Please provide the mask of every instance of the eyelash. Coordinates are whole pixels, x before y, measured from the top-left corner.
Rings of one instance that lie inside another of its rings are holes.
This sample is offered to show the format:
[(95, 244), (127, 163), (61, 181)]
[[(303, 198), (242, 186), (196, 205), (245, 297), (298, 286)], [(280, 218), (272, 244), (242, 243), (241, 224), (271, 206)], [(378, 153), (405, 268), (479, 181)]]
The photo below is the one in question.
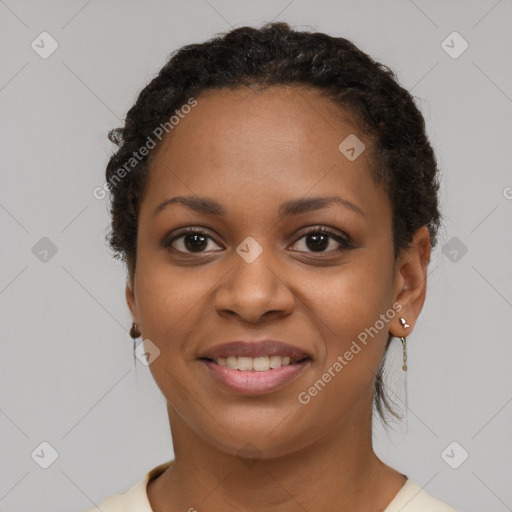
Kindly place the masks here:
[[(338, 248), (327, 251), (321, 251), (317, 252), (313, 251), (295, 251), (298, 252), (306, 252), (319, 255), (336, 253), (345, 250), (355, 248), (349, 237), (340, 235), (338, 232), (323, 226), (317, 226), (319, 227), (314, 227), (302, 233), (300, 237), (294, 242), (293, 246), (300, 240), (310, 234), (323, 234), (328, 235), (341, 245)], [(164, 239), (163, 244), (162, 244), (164, 248), (172, 250), (177, 253), (190, 255), (195, 254), (199, 255), (203, 253), (199, 252), (196, 253), (192, 252), (180, 251), (172, 248), (172, 243), (177, 240), (187, 235), (196, 234), (202, 235), (213, 240), (216, 244), (221, 245), (215, 239), (215, 238), (209, 235), (207, 231), (204, 231), (198, 228), (188, 227), (180, 231), (173, 237), (169, 239)]]

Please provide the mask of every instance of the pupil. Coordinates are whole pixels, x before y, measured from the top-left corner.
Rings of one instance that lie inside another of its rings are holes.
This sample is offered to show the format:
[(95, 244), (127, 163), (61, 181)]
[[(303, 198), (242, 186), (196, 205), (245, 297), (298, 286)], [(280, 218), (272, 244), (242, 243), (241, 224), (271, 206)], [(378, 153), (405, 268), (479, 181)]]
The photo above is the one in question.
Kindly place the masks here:
[[(307, 241), (308, 239), (307, 245), (309, 249), (316, 249), (325, 250), (328, 246), (328, 235), (319, 233), (320, 234), (311, 234), (307, 236)], [(313, 244), (309, 244), (309, 240), (314, 240)]]
[[(205, 248), (207, 244), (205, 236), (198, 234), (194, 234), (190, 235), (185, 236), (185, 245), (187, 249), (191, 251), (199, 249), (200, 250)], [(192, 238), (193, 242), (189, 244), (189, 242)]]

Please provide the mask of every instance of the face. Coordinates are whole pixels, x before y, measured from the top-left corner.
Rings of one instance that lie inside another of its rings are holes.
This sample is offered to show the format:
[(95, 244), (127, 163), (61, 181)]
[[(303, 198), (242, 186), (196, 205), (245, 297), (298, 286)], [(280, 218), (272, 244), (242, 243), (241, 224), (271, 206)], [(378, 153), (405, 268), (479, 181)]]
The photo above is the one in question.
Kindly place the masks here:
[[(375, 376), (390, 332), (403, 336), (397, 317), (405, 316), (411, 327), (423, 303), (422, 279), (429, 255), (428, 235), (422, 229), (421, 243), (397, 261), (393, 260), (392, 213), (388, 196), (369, 174), (372, 141), (361, 132), (352, 118), (313, 89), (276, 86), (263, 90), (243, 89), (208, 91), (197, 96), (197, 105), (175, 126), (153, 155), (149, 180), (140, 209), (135, 277), (127, 286), (127, 302), (151, 353), (158, 346), (159, 354), (149, 367), (168, 404), (171, 423), (178, 422), (207, 444), (232, 455), (251, 442), (262, 457), (282, 455), (311, 445), (321, 438), (343, 430), (351, 422), (364, 422), (369, 417)], [(341, 142), (354, 134), (366, 147), (356, 159), (349, 159), (339, 148)], [(287, 344), (251, 344), (269, 339)]]

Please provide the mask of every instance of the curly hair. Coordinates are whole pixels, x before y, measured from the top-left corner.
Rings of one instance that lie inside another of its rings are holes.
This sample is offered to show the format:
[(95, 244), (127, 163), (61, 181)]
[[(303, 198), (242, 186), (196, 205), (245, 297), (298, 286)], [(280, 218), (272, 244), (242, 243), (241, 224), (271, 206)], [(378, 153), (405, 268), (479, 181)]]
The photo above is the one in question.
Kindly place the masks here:
[[(264, 24), (261, 28), (241, 27), (216, 36), (203, 43), (187, 45), (173, 52), (160, 71), (140, 93), (135, 103), (127, 113), (124, 126), (109, 131), (109, 140), (119, 146), (106, 167), (106, 179), (110, 193), (111, 229), (107, 239), (115, 257), (125, 262), (129, 275), (133, 279), (136, 263), (136, 248), (139, 208), (147, 182), (150, 159), (148, 155), (140, 156), (141, 150), (158, 128), (194, 96), (209, 89), (249, 87), (265, 87), (273, 85), (305, 85), (323, 93), (343, 110), (350, 112), (364, 133), (374, 140), (371, 173), (376, 183), (381, 184), (388, 195), (392, 209), (392, 222), (395, 259), (401, 250), (408, 247), (416, 230), (426, 225), (434, 248), (441, 219), (438, 203), (439, 175), (435, 156), (426, 134), (424, 119), (409, 92), (400, 86), (394, 72), (388, 67), (374, 60), (347, 39), (317, 32), (299, 31), (282, 22)], [(384, 359), (393, 336), (389, 335), (385, 354), (376, 376), (374, 402), (377, 411), (386, 427), (385, 410), (398, 418), (384, 389), (383, 379)], [(120, 178), (119, 169), (126, 169), (129, 161), (132, 169)]]

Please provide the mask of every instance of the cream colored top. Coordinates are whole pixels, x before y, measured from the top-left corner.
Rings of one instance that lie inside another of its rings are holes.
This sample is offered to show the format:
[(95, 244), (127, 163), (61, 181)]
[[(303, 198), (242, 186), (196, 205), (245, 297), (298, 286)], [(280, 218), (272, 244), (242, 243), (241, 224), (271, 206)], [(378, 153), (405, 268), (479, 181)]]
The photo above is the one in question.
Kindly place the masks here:
[[(155, 478), (165, 470), (173, 462), (171, 461), (156, 467), (146, 474), (144, 478), (126, 492), (122, 494), (111, 495), (96, 508), (89, 509), (84, 512), (153, 512), (147, 494), (147, 485), (150, 479)], [(412, 480), (408, 479), (383, 512), (457, 512), (456, 510), (430, 495)]]

